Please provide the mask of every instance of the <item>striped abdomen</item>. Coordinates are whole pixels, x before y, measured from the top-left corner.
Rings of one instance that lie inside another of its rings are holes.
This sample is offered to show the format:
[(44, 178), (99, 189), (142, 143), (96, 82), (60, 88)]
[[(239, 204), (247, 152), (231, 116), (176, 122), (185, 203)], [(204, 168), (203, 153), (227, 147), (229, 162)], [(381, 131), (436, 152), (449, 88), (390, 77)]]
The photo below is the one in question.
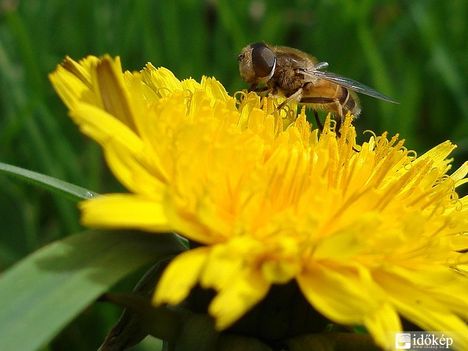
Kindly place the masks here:
[(344, 116), (349, 112), (355, 116), (360, 114), (361, 110), (357, 94), (350, 90), (337, 84), (321, 79), (314, 83), (307, 83), (303, 88), (303, 95), (300, 102), (304, 104), (311, 105), (312, 108), (317, 109), (321, 109), (335, 114), (339, 116)]

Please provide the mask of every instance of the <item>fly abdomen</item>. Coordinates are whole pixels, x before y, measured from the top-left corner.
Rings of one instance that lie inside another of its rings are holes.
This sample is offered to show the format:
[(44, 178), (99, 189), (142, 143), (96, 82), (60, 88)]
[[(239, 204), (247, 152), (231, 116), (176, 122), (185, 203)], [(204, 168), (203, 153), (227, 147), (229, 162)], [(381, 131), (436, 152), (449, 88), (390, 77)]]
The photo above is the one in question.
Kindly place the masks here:
[(357, 116), (360, 114), (361, 110), (359, 103), (358, 95), (348, 89), (340, 86), (341, 87), (339, 87), (341, 91), (339, 92), (338, 101), (341, 106), (343, 113), (343, 115), (346, 115), (349, 111), (352, 115)]

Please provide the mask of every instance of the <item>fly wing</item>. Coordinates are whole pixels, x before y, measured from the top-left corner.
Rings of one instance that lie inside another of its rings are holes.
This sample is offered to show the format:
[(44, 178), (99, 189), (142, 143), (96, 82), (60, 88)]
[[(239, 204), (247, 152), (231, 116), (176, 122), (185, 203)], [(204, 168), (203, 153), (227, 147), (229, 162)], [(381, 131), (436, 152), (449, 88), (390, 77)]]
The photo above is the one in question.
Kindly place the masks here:
[(313, 71), (307, 70), (302, 71), (305, 75), (329, 81), (344, 87), (353, 91), (373, 97), (382, 100), (392, 103), (398, 104), (398, 102), (391, 98), (361, 83), (351, 79), (343, 77), (331, 72), (314, 70)]

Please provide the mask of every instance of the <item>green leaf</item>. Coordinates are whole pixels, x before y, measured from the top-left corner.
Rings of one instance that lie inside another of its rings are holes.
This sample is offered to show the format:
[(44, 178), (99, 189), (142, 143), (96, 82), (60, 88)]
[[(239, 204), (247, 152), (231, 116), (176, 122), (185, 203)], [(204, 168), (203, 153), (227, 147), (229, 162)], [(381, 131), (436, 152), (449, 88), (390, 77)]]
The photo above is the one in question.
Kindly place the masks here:
[(63, 240), (47, 245), (24, 259), (0, 276), (0, 300), (2, 304), (0, 311), (0, 350), (16, 350), (29, 351), (36, 350), (46, 343), (93, 301), (124, 276), (146, 264), (158, 261), (185, 249), (173, 235), (165, 234), (153, 235), (134, 233), (112, 232), (114, 233), (90, 232), (67, 237)]
[(22, 168), (0, 162), (0, 172), (14, 176), (25, 181), (39, 186), (50, 191), (64, 195), (73, 201), (77, 201), (90, 198), (99, 195), (91, 191), (82, 187), (63, 181), (56, 178), (32, 171)]

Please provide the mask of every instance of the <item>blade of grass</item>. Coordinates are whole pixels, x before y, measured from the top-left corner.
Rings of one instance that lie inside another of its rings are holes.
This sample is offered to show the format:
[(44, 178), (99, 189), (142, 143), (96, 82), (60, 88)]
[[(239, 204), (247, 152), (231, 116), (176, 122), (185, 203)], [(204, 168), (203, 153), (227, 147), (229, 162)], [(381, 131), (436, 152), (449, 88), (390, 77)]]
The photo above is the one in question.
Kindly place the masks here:
[(445, 37), (442, 41), (441, 36), (438, 32), (439, 23), (434, 18), (433, 14), (428, 9), (428, 5), (423, 2), (417, 1), (410, 3), (410, 12), (423, 39), (423, 41), (431, 53), (434, 66), (440, 73), (441, 81), (445, 82), (448, 88), (456, 99), (455, 100), (463, 114), (465, 120), (468, 120), (468, 95), (465, 88), (463, 80), (463, 75), (460, 74), (460, 70), (454, 61), (445, 43)]
[[(30, 149), (34, 150), (35, 160), (37, 164), (47, 170), (48, 173), (63, 176), (65, 173), (60, 162), (56, 161), (49, 151), (46, 140), (48, 140), (41, 131), (38, 120), (30, 117), (33, 113), (34, 101), (28, 101), (26, 88), (17, 83), (17, 79), (14, 74), (16, 68), (13, 64), (12, 60), (8, 55), (8, 50), (0, 43), (0, 72), (5, 79), (8, 80), (8, 87), (10, 87), (10, 92), (11, 98), (9, 102), (13, 105), (16, 112), (15, 114), (21, 121), (23, 133), (27, 136), (26, 142), (30, 143)], [(79, 226), (77, 224), (76, 212), (73, 207), (66, 203), (60, 198), (56, 198), (54, 201), (67, 227), (71, 231), (78, 230)]]
[(14, 176), (17, 178), (32, 184), (40, 186), (40, 187), (62, 195), (74, 201), (77, 201), (91, 198), (97, 196), (98, 194), (79, 186), (39, 173), (22, 168), (0, 162), (0, 172), (3, 173)]
[[(390, 96), (394, 96), (392, 85), (385, 62), (382, 56), (379, 52), (378, 46), (373, 36), (370, 28), (362, 21), (358, 23), (357, 31), (358, 37), (363, 49), (363, 53), (366, 58), (375, 83), (376, 88), (381, 91)], [(394, 108), (391, 104), (380, 103), (381, 116), (382, 120), (382, 127), (388, 131), (393, 123), (391, 113)]]

